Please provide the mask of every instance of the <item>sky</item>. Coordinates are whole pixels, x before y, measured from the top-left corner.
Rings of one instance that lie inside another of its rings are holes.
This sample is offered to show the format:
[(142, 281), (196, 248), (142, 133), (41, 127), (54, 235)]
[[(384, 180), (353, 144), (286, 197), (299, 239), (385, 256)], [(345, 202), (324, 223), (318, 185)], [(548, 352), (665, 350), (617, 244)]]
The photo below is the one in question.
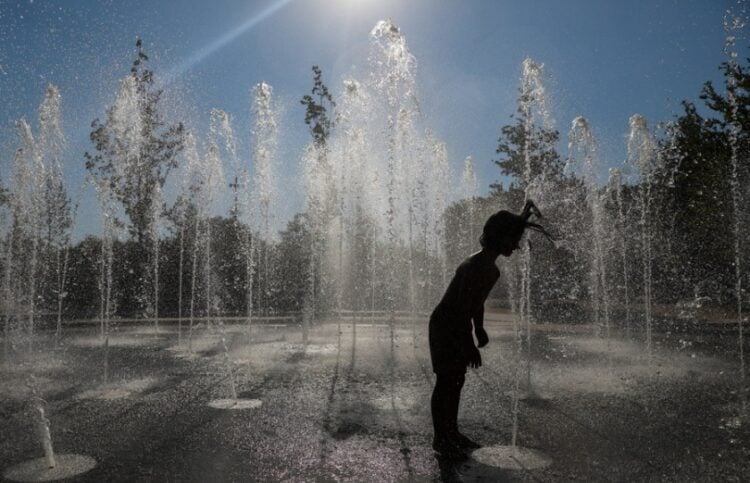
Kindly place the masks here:
[[(164, 108), (169, 118), (184, 120), (191, 130), (205, 129), (212, 107), (231, 113), (241, 156), (251, 157), (251, 86), (263, 81), (271, 85), (281, 110), (279, 164), (282, 189), (286, 191), (277, 208), (281, 221), (304, 209), (304, 197), (299, 193), (300, 157), (310, 138), (299, 99), (312, 88), (311, 65), (318, 65), (334, 95), (341, 91), (343, 80), (364, 75), (368, 69), (369, 32), (379, 20), (390, 18), (401, 30), (418, 63), (417, 80), (423, 124), (446, 143), (457, 186), (465, 156), (473, 156), (481, 194), (486, 193), (491, 182), (505, 181), (493, 161), (499, 133), (516, 109), (522, 62), (527, 56), (543, 64), (550, 111), (561, 136), (560, 152), (565, 156), (567, 133), (574, 117), (586, 116), (598, 141), (602, 170), (621, 164), (625, 156), (629, 117), (638, 112), (653, 126), (680, 114), (682, 99), (696, 102), (704, 81), (722, 82), (718, 66), (725, 60), (723, 19), (726, 10), (737, 6), (736, 0), (261, 0), (125, 0), (0, 0), (0, 181), (8, 187), (12, 176), (13, 153), (19, 145), (14, 124), (23, 117), (33, 122), (48, 82), (60, 87), (63, 105), (63, 126), (68, 142), (65, 154), (65, 177), (70, 193), (77, 193), (85, 178), (83, 152), (93, 150), (88, 137), (92, 120), (103, 117), (134, 57), (136, 36), (142, 38), (153, 70), (165, 89)], [(74, 239), (99, 232), (98, 211), (92, 189), (84, 187)], [(746, 57), (746, 40), (738, 39), (740, 57)]]

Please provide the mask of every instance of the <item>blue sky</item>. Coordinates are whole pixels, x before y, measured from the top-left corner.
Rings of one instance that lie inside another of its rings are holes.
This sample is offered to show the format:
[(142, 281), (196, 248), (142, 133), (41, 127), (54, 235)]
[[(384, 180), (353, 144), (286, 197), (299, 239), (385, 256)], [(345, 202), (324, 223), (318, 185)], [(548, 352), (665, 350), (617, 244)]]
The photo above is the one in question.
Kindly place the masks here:
[[(263, 80), (271, 84), (283, 109), (280, 158), (289, 189), (294, 192), (301, 151), (309, 139), (299, 99), (311, 89), (311, 65), (320, 65), (329, 88), (338, 93), (343, 78), (367, 71), (368, 33), (379, 19), (391, 18), (400, 27), (419, 65), (417, 74), (424, 124), (446, 142), (457, 179), (465, 155), (473, 155), (482, 192), (501, 175), (493, 162), (499, 131), (515, 110), (523, 58), (529, 56), (545, 65), (552, 114), (565, 140), (572, 119), (580, 114), (588, 118), (600, 145), (603, 163), (616, 166), (624, 158), (629, 116), (640, 112), (653, 125), (679, 114), (681, 99), (696, 100), (704, 80), (720, 81), (718, 66), (724, 60), (722, 15), (735, 1), (711, 0), (543, 0), (407, 0), (198, 0), (166, 1), (0, 0), (0, 175), (7, 186), (16, 143), (14, 122), (21, 117), (34, 119), (47, 82), (58, 84), (63, 98), (64, 128), (70, 142), (66, 155), (66, 178), (72, 192), (83, 180), (83, 151), (92, 149), (88, 141), (89, 126), (112, 102), (120, 79), (128, 73), (136, 36), (142, 37), (156, 75), (170, 79), (165, 96), (169, 114), (203, 126), (213, 106), (232, 113), (242, 155), (250, 156), (250, 87)], [(75, 238), (99, 230), (94, 199), (90, 193), (85, 195)], [(291, 194), (280, 209), (285, 218), (302, 209), (302, 196)], [(746, 41), (738, 44), (742, 58), (746, 56)]]

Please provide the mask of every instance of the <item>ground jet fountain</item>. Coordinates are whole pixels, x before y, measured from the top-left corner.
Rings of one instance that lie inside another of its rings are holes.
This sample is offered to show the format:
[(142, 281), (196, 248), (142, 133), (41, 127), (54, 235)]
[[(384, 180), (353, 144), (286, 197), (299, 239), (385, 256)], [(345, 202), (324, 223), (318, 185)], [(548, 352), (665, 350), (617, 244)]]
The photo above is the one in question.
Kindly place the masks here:
[(50, 422), (46, 415), (44, 406), (46, 402), (39, 396), (38, 385), (34, 377), (30, 375), (28, 385), (30, 394), (29, 405), (29, 416), (34, 419), (34, 427), (45, 456), (18, 464), (4, 471), (3, 478), (12, 481), (31, 482), (52, 481), (70, 478), (86, 473), (96, 466), (96, 462), (92, 457), (74, 454), (55, 454), (50, 433)]
[[(532, 383), (532, 292), (532, 264), (531, 241), (524, 240), (520, 262), (516, 269), (505, 270), (509, 275), (508, 282), (513, 303), (513, 328), (515, 347), (515, 353), (513, 375), (513, 388), (511, 394), (511, 438), (510, 445), (494, 445), (475, 450), (472, 454), (473, 458), (485, 465), (506, 469), (533, 468), (543, 468), (551, 464), (551, 459), (539, 451), (518, 445), (520, 401), (541, 401), (546, 399), (539, 395)], [(542, 81), (543, 73), (543, 66), (526, 57), (523, 63), (523, 71), (521, 85), (521, 94), (518, 111), (521, 119), (524, 136), (530, 140), (535, 134), (535, 123), (541, 123), (547, 130), (553, 125), (547, 107), (546, 91)], [(532, 199), (540, 203), (550, 200), (550, 189), (547, 185), (548, 167), (532, 159), (530, 143), (526, 143), (522, 153), (523, 165), (523, 184), (524, 202)], [(526, 368), (522, 370), (523, 337), (521, 323), (525, 330), (525, 350)], [(526, 373), (524, 388), (521, 383), (522, 371)]]

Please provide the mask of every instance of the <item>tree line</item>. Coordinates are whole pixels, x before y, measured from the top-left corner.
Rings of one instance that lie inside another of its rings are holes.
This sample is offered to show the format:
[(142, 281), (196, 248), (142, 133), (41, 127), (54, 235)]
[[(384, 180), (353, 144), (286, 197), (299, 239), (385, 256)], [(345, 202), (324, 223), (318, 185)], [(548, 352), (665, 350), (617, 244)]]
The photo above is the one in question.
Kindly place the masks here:
[[(54, 125), (36, 141), (21, 128), (24, 147), (19, 149), (13, 190), (2, 188), (0, 196), (7, 227), (2, 249), (5, 329), (29, 317), (51, 324), (62, 319), (91, 319), (101, 316), (104, 290), (113, 293), (111, 312), (114, 317), (185, 316), (189, 300), (201, 307), (214, 307), (224, 315), (243, 315), (247, 310), (247, 285), (258, 287), (249, 304), (267, 313), (300, 312), (314, 287), (320, 294), (333, 293), (332, 283), (311, 247), (323, 242), (310, 218), (326, 216), (323, 209), (297, 213), (279, 233), (278, 241), (266, 240), (237, 217), (236, 209), (225, 216), (210, 216), (203, 229), (211, 230), (211, 247), (197, 246), (198, 205), (183, 196), (169, 207), (157, 196), (170, 174), (176, 169), (188, 137), (183, 123), (166, 124), (160, 108), (162, 91), (155, 86), (154, 73), (147, 68), (148, 57), (138, 39), (135, 57), (122, 96), (133, 95), (107, 110), (104, 120), (95, 119), (91, 126), (92, 150), (84, 155), (86, 169), (99, 194), (117, 206), (111, 212), (111, 227), (128, 231), (125, 239), (91, 235), (74, 244), (69, 243), (77, 207), (57, 172), (61, 147), (54, 144)], [(703, 296), (723, 306), (736, 302), (734, 264), (748, 260), (747, 243), (736, 253), (732, 224), (738, 216), (743, 238), (747, 238), (749, 174), (750, 82), (747, 64), (725, 63), (720, 66), (724, 79), (723, 93), (707, 81), (700, 91), (701, 106), (684, 100), (682, 114), (653, 128), (655, 144), (653, 168), (647, 186), (643, 174), (628, 183), (610, 176), (610, 183), (594, 187), (606, 228), (606, 288), (616, 313), (624, 314), (623, 300), (630, 298), (634, 307), (642, 298), (644, 279), (643, 249), (646, 238), (639, 235), (645, 222), (649, 227), (654, 300), (667, 304)], [(562, 244), (550, 245), (535, 240), (534, 261), (547, 269), (532, 271), (537, 316), (576, 317), (574, 301), (592, 301), (591, 260), (585, 258), (585, 240), (572, 247), (569, 240), (591, 233), (594, 214), (584, 208), (591, 190), (579, 173), (565, 170), (569, 160), (559, 153), (560, 132), (545, 126), (530, 125), (522, 91), (518, 110), (500, 131), (495, 164), (509, 183), (493, 183), (487, 196), (458, 200), (445, 211), (446, 232), (445, 247), (450, 267), (479, 246), (466, 235), (472, 232), (477, 240), (487, 215), (502, 208), (518, 211), (529, 191), (529, 177), (543, 177), (549, 199), (545, 223), (561, 236)], [(326, 141), (336, 126), (335, 101), (322, 80), (322, 70), (313, 65), (313, 89), (300, 100), (321, 163), (325, 163)], [(199, 269), (195, 258), (183, 254), (209, 249), (214, 272), (196, 284), (177, 283)], [(250, 240), (267, 254), (267, 273), (248, 270), (244, 250)], [(388, 293), (405, 294), (408, 288), (386, 291), (373, 286), (372, 290), (348, 289), (362, 293), (360, 307), (382, 305), (363, 299)], [(495, 297), (506, 299), (514, 295), (511, 282), (499, 285)], [(733, 175), (741, 191), (739, 209), (735, 212), (732, 196)], [(35, 174), (34, 163), (47, 167), (40, 179), (25, 179)], [(644, 215), (638, 203), (648, 195), (652, 208)], [(334, 309), (330, 297), (320, 297), (322, 311)], [(49, 105), (40, 111), (40, 126), (51, 117)], [(417, 254), (425, 264), (436, 263), (427, 253)], [(213, 283), (212, 300), (202, 286)], [(379, 243), (371, 232), (363, 243)], [(162, 231), (153, 229), (157, 216), (163, 224)], [(136, 116), (136, 123), (124, 123), (124, 116)], [(733, 157), (740, 160), (736, 173), (732, 169)], [(434, 284), (439, 286), (441, 274), (434, 272)], [(131, 146), (122, 140), (137, 139)]]

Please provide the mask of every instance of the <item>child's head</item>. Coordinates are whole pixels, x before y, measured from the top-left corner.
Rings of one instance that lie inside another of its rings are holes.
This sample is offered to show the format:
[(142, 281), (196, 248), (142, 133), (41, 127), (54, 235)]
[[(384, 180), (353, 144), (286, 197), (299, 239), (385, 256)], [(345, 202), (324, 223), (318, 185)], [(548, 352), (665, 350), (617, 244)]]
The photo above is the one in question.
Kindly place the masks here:
[(486, 222), (480, 239), (480, 243), (482, 247), (499, 253), (505, 256), (510, 256), (514, 250), (518, 249), (520, 241), (526, 229), (531, 229), (539, 232), (552, 239), (551, 235), (545, 231), (543, 227), (535, 223), (528, 221), (532, 214), (541, 219), (542, 214), (531, 200), (528, 200), (521, 214), (517, 215), (505, 210), (499, 211), (491, 216)]

